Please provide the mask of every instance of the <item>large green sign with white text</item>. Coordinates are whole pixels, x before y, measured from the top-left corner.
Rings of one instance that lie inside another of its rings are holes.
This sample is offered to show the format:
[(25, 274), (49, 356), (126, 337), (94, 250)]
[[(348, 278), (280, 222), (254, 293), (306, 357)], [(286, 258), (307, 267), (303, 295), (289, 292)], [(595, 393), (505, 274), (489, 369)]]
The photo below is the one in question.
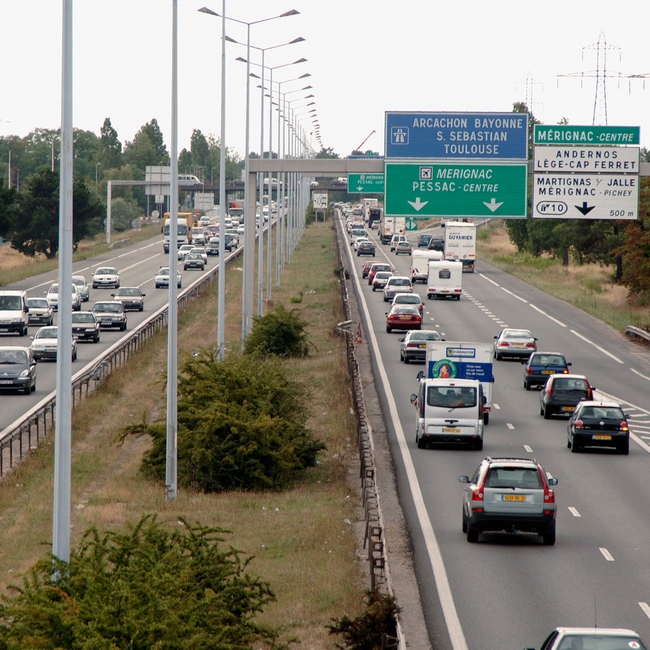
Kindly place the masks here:
[(384, 174), (380, 173), (367, 174), (353, 173), (348, 173), (348, 193), (384, 193)]

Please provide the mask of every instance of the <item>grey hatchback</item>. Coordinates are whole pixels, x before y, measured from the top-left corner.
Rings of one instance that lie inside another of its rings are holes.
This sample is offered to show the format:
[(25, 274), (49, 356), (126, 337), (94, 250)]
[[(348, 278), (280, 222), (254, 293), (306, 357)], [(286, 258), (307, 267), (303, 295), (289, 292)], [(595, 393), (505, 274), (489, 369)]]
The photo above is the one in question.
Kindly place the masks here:
[(520, 531), (533, 532), (541, 535), (545, 545), (555, 545), (556, 529), (556, 509), (555, 496), (552, 487), (558, 483), (557, 478), (550, 478), (536, 460), (531, 458), (487, 458), (483, 460), (471, 478), (465, 475), (459, 476), (459, 481), (466, 484), (463, 497), (462, 520), (462, 531), (467, 534), (467, 542), (477, 542), (481, 533), (488, 531), (502, 531), (513, 532)]
[(411, 361), (426, 361), (426, 355), (427, 341), (433, 340), (438, 341), (443, 340), (438, 332), (434, 330), (410, 330), (403, 338), (399, 339), (400, 343), (400, 361), (407, 364)]

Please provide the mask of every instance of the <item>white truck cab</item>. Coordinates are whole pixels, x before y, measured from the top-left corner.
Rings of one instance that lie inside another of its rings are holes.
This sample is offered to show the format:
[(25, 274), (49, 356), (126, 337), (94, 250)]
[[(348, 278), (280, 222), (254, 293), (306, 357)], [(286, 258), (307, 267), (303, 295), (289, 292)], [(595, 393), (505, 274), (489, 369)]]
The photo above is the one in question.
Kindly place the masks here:
[(441, 261), (445, 257), (441, 251), (431, 250), (413, 250), (411, 257), (411, 281), (413, 285), (418, 281), (426, 284), (428, 280), (428, 265), (429, 261)]

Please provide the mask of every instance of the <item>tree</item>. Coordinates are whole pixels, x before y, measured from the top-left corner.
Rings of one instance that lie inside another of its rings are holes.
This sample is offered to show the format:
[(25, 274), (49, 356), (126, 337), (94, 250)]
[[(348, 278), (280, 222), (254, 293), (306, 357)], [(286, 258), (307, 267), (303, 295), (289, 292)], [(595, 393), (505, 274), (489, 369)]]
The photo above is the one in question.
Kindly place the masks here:
[[(58, 252), (59, 220), (59, 174), (46, 168), (29, 178), (26, 189), (18, 195), (14, 227), (11, 237), (11, 247), (32, 258), (37, 254), (43, 254), (49, 259), (54, 258)], [(77, 243), (94, 230), (103, 213), (103, 206), (91, 197), (83, 177), (78, 177), (74, 180), (73, 193), (73, 244)]]
[(142, 210), (138, 204), (134, 199), (128, 199), (117, 197), (112, 200), (111, 207), (111, 212), (112, 224), (115, 231), (122, 232), (131, 228), (132, 221), (137, 218), (143, 216)]
[(136, 134), (133, 141), (125, 143), (124, 154), (125, 162), (132, 164), (140, 171), (143, 179), (146, 166), (164, 166), (169, 165), (169, 156), (164, 143), (162, 133), (156, 120), (152, 118), (151, 122), (145, 124)]
[[(306, 429), (308, 392), (302, 385), (291, 379), (282, 359), (230, 353), (224, 360), (218, 360), (216, 349), (207, 349), (183, 363), (178, 389), (178, 484), (203, 491), (282, 489), (292, 484), (307, 468), (315, 466), (318, 453), (326, 447)], [(141, 472), (149, 478), (164, 481), (166, 469), (166, 428), (164, 422), (149, 424), (145, 422), (123, 428), (122, 438), (131, 435), (149, 435), (153, 441), (152, 447), (143, 457)]]
[(121, 164), (122, 145), (118, 138), (117, 132), (112, 126), (110, 118), (105, 118), (100, 132), (98, 162), (100, 162), (104, 170), (119, 168)]
[(245, 343), (245, 353), (250, 354), (271, 354), (283, 357), (304, 357), (308, 355), (309, 348), (308, 337), (305, 329), (308, 323), (300, 318), (296, 310), (288, 311), (281, 303), (263, 316), (255, 316), (253, 328)]
[(4, 182), (0, 177), (0, 237), (5, 238), (13, 231), (15, 222), (15, 214), (16, 192), (14, 188), (9, 189), (5, 187)]
[(337, 159), (341, 157), (338, 154), (334, 153), (331, 147), (329, 148), (322, 148), (319, 152), (315, 154), (315, 158)]
[(191, 137), (190, 146), (192, 161), (192, 165), (196, 167), (202, 167), (209, 171), (211, 169), (210, 148), (207, 140), (200, 130), (194, 129)]
[(14, 597), (4, 597), (0, 612), (0, 648), (125, 649), (176, 648), (242, 650), (262, 643), (269, 647), (278, 634), (273, 628), (255, 623), (253, 617), (276, 599), (268, 584), (245, 572), (251, 558), (232, 548), (222, 549), (224, 530), (190, 524), (182, 518), (175, 518), (170, 531), (153, 517), (146, 515), (126, 533), (102, 532), (92, 527), (86, 532), (68, 564), (50, 557), (37, 563), (21, 585), (13, 587)]

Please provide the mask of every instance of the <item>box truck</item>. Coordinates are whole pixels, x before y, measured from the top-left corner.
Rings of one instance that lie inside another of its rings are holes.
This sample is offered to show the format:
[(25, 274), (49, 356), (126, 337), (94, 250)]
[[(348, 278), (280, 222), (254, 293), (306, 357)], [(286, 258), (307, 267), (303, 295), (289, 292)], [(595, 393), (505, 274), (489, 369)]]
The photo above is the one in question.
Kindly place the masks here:
[(382, 244), (387, 244), (391, 242), (393, 235), (400, 234), (405, 234), (406, 230), (405, 217), (387, 217), (385, 215), (380, 223), (379, 236)]
[(457, 260), (462, 262), (463, 266), (463, 272), (474, 272), (476, 253), (476, 224), (465, 222), (447, 221), (445, 227), (445, 236), (444, 251), (446, 260)]
[(428, 341), (426, 355), (426, 377), (430, 379), (469, 379), (478, 381), (482, 384), (483, 402), (483, 415), (484, 425), (488, 424), (492, 406), (492, 389), (494, 381), (493, 371), (492, 344), (479, 342)]
[(443, 260), (443, 252), (432, 250), (413, 250), (411, 262), (411, 280), (412, 284), (419, 282), (426, 284), (428, 280), (428, 261), (438, 261)]

